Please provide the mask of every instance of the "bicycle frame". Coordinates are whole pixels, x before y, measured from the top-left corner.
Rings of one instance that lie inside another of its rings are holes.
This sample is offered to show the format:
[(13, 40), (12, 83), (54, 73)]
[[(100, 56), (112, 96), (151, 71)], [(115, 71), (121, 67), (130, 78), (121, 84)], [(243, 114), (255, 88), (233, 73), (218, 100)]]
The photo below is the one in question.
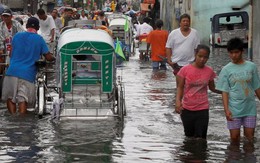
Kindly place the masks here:
[(40, 119), (46, 111), (46, 101), (45, 94), (47, 86), (46, 85), (46, 73), (44, 72), (45, 70), (46, 62), (44, 61), (39, 61), (37, 65), (38, 72), (36, 76), (36, 108), (36, 112)]

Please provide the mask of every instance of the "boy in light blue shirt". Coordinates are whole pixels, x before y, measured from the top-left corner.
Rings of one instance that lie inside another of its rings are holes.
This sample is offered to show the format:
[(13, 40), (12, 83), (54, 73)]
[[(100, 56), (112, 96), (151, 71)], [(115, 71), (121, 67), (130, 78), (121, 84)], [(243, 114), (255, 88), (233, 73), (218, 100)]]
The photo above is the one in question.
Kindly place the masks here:
[(221, 71), (219, 75), (219, 79), (215, 88), (222, 91), (222, 99), (224, 107), (226, 117), (227, 121), (227, 126), (230, 132), (231, 142), (240, 142), (240, 129), (242, 125), (244, 128), (244, 135), (249, 141), (253, 141), (254, 137), (254, 133), (256, 125), (256, 116), (257, 114), (256, 109), (255, 94), (260, 100), (260, 82), (257, 67), (253, 62), (247, 61), (243, 59), (243, 49), (244, 45), (242, 40), (238, 38), (234, 38), (228, 41), (227, 48), (230, 57), (232, 61), (225, 66)]

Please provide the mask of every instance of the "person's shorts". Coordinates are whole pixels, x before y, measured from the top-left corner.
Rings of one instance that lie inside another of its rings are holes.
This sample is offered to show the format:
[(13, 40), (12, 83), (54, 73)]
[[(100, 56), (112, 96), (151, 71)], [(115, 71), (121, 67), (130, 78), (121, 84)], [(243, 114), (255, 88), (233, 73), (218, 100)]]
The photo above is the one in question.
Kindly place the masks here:
[(153, 60), (152, 65), (153, 70), (159, 70), (157, 69), (166, 70), (167, 69), (166, 64), (166, 62), (160, 61), (154, 61)]
[(49, 50), (52, 54), (56, 54), (55, 53), (56, 42), (54, 41), (52, 42), (47, 43), (47, 45), (49, 49)]
[(2, 96), (2, 100), (7, 101), (5, 100), (11, 99), (13, 103), (18, 103), (26, 101), (28, 104), (28, 106), (34, 106), (36, 98), (35, 86), (35, 84), (28, 81), (11, 76), (5, 76), (4, 78), (3, 85)]
[(242, 125), (243, 126), (246, 128), (255, 128), (256, 126), (256, 116), (247, 116), (245, 117), (233, 118), (233, 121), (227, 121), (227, 127), (229, 130), (234, 129), (240, 129)]

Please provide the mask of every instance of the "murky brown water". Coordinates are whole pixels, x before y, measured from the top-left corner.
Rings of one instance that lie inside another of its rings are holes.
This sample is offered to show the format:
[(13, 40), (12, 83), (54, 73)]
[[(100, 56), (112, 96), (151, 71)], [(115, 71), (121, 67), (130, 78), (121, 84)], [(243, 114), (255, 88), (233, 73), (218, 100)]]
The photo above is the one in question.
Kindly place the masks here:
[[(256, 140), (254, 147), (246, 144), (239, 147), (229, 146), (229, 134), (227, 129), (220, 95), (209, 93), (211, 106), (210, 109), (210, 120), (207, 141), (188, 139), (184, 137), (183, 129), (180, 118), (178, 114), (173, 113), (174, 95), (176, 89), (175, 80), (171, 71), (153, 73), (151, 68), (150, 63), (140, 63), (137, 55), (130, 58), (130, 61), (117, 72), (123, 74), (123, 82), (125, 83), (126, 93), (127, 116), (123, 125), (115, 119), (103, 120), (71, 121), (53, 122), (48, 119), (40, 120), (32, 114), (25, 117), (10, 117), (5, 108), (0, 110), (0, 162), (71, 162), (108, 163), (112, 162), (125, 163), (143, 163), (148, 162), (155, 163), (196, 162), (239, 162), (254, 163), (260, 160), (260, 142)], [(212, 54), (208, 63), (213, 67), (216, 72), (220, 71), (222, 66), (226, 64), (229, 60), (224, 49), (218, 49)], [(255, 136), (258, 138), (260, 134), (260, 123), (258, 119), (258, 125)]]

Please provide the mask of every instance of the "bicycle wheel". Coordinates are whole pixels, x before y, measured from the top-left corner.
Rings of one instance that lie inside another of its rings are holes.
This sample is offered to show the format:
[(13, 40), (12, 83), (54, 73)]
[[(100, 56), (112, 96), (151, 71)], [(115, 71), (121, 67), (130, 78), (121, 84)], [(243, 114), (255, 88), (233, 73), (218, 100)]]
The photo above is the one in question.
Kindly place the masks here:
[(124, 102), (124, 98), (122, 88), (121, 89), (119, 95), (120, 93), (120, 95), (118, 103), (118, 115), (121, 121), (124, 121), (124, 104), (125, 106)]
[(118, 91), (118, 87), (116, 86), (113, 90), (113, 95), (114, 105), (112, 109), (113, 113), (114, 114), (118, 114), (118, 110), (119, 98)]
[(38, 114), (39, 118), (43, 118), (42, 117), (44, 113), (45, 105), (45, 90), (43, 85), (40, 85), (38, 88), (38, 102), (37, 100), (38, 104)]

